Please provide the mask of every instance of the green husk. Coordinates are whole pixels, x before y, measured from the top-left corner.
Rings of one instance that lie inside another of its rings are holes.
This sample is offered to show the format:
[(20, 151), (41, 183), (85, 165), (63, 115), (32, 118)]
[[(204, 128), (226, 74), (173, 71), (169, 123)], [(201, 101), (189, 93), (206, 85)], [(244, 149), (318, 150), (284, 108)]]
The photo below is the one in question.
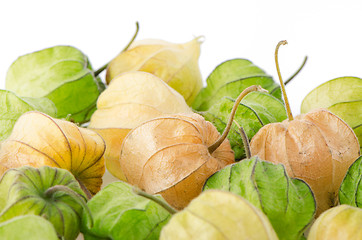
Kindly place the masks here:
[(36, 98), (44, 97), (53, 101), (57, 109), (57, 118), (68, 118), (75, 122), (83, 122), (89, 119), (96, 106), (96, 101), (100, 93), (104, 89), (104, 85), (99, 78), (94, 75), (92, 68), (86, 56), (79, 50), (70, 46), (56, 46), (21, 56), (10, 66), (6, 79), (6, 89), (15, 92), (18, 96)]
[(255, 65), (251, 61), (244, 59), (233, 59), (224, 62), (217, 66), (209, 76), (206, 81), (207, 85), (201, 90), (192, 104), (192, 108), (198, 111), (206, 111), (213, 105), (219, 102), (222, 97), (229, 97), (235, 100), (239, 94), (246, 88), (252, 85), (259, 85), (270, 92), (276, 97), (281, 100), (281, 94), (280, 89), (271, 76), (267, 75), (264, 71)]
[(345, 204), (350, 205), (356, 207), (362, 208), (362, 156), (360, 156), (350, 167), (348, 170), (344, 179), (342, 182), (339, 192), (339, 200), (340, 204)]
[(26, 112), (36, 110), (43, 112), (55, 118), (56, 112), (56, 108), (53, 102), (46, 98), (21, 98), (12, 92), (5, 90), (0, 90), (0, 141), (4, 140), (10, 135), (14, 125), (17, 120), (20, 116)]
[(228, 166), (211, 176), (206, 182), (204, 186), (204, 191), (211, 189), (218, 189), (232, 192), (244, 198), (258, 208), (263, 211), (270, 221), (274, 229), (278, 235), (279, 239), (301, 239), (305, 230), (313, 220), (316, 209), (316, 205), (313, 194), (309, 186), (302, 180), (289, 178), (282, 163), (277, 165), (270, 162), (264, 161), (255, 156), (250, 159), (243, 160), (237, 163)]
[[(234, 119), (241, 127), (243, 127), (249, 140), (257, 133), (260, 128), (269, 123), (276, 122), (280, 122), (286, 119), (287, 117), (283, 102), (267, 93), (261, 92), (253, 92), (244, 97), (237, 109)], [(224, 131), (232, 108), (236, 100), (226, 97), (219, 100), (219, 102), (210, 107), (207, 111), (199, 113), (208, 121), (212, 122), (216, 127), (220, 134)], [(235, 154), (235, 159), (238, 160), (245, 158), (245, 152), (243, 143), (238, 126), (234, 123), (228, 135), (228, 139)]]
[(361, 150), (362, 148), (362, 79), (355, 77), (340, 77), (328, 81), (320, 85), (311, 91), (304, 99), (301, 106), (301, 113), (306, 113), (317, 108), (325, 108), (341, 118), (353, 129), (359, 141)]
[(83, 214), (82, 225), (82, 229), (81, 230), (86, 240), (91, 239), (140, 239), (155, 239), (155, 240), (159, 239), (159, 235), (162, 228), (169, 220), (171, 215), (166, 210), (156, 203), (138, 195), (134, 192), (132, 186), (124, 182), (114, 182), (109, 184), (92, 198), (88, 203), (92, 215), (94, 220), (94, 228), (87, 226), (90, 220), (88, 215)]
[[(4, 174), (0, 181), (0, 223), (7, 221), (17, 216), (30, 215), (36, 215), (41, 216), (48, 220), (53, 224), (58, 236), (62, 237), (67, 240), (75, 239), (78, 235), (80, 230), (80, 222), (83, 209), (86, 209), (86, 197), (74, 176), (68, 171), (64, 169), (54, 168), (46, 166), (38, 168), (26, 166), (20, 168), (10, 169)], [(89, 212), (85, 211), (85, 214)]]
[(50, 222), (39, 216), (33, 215), (27, 215), (25, 216), (20, 216), (12, 218), (12, 219), (2, 223), (0, 223), (0, 239), (11, 239), (15, 240), (19, 239), (34, 240), (57, 240), (59, 239), (52, 224)]

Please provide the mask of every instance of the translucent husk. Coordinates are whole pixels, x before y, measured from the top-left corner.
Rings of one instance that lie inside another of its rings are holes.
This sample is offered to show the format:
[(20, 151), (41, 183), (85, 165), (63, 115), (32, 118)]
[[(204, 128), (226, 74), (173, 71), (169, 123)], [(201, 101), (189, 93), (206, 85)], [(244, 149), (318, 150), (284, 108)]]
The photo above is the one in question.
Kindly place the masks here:
[(149, 73), (137, 71), (132, 71), (120, 75), (113, 79), (109, 86), (100, 96), (97, 102), (97, 109), (93, 115), (90, 122), (89, 127), (100, 134), (105, 141), (107, 146), (104, 158), (106, 162), (106, 166), (109, 172), (120, 180), (126, 180), (120, 166), (119, 160), (122, 143), (127, 134), (134, 128), (145, 121), (167, 114), (184, 113), (192, 113), (191, 109), (186, 103), (183, 97), (159, 78)]
[[(257, 155), (261, 158), (271, 162), (284, 164), (289, 176), (302, 179), (309, 184), (315, 196), (317, 204), (317, 216), (327, 209), (336, 205), (339, 187), (349, 167), (360, 154), (358, 140), (352, 129), (342, 120), (338, 117), (325, 109), (321, 109), (315, 110), (303, 115), (298, 116), (294, 119), (291, 113), (288, 102), (286, 100), (286, 106), (289, 118), (281, 123), (273, 123), (265, 125), (251, 140), (251, 149), (252, 155)], [(283, 82), (280, 76), (280, 82), (283, 87)], [(279, 73), (279, 68), (277, 63), (277, 69)], [(276, 52), (276, 63), (277, 61), (277, 51)]]
[(199, 91), (202, 87), (202, 79), (198, 63), (198, 61), (200, 54), (200, 37), (183, 44), (175, 44), (160, 40), (149, 39), (133, 42), (127, 50), (121, 53), (110, 62), (107, 69), (106, 78), (106, 82), (109, 83), (117, 76), (122, 73), (130, 71), (142, 71), (151, 73), (162, 79), (173, 88), (181, 94), (189, 105), (191, 104)]
[(151, 194), (160, 193), (167, 202), (177, 209), (183, 209), (190, 201), (201, 193), (202, 187), (208, 177), (225, 166), (234, 162), (234, 154), (226, 137), (230, 129), (233, 118), (237, 107), (244, 96), (252, 91), (263, 91), (259, 86), (251, 86), (243, 91), (238, 98), (233, 109), (227, 126), (221, 136), (215, 127), (201, 116), (197, 113), (170, 115), (152, 119), (143, 123), (134, 129), (128, 134), (123, 143), (120, 159), (120, 164), (128, 182)]
[(35, 167), (48, 166), (67, 169), (74, 175), (88, 195), (93, 195), (100, 190), (102, 183), (102, 177), (105, 171), (103, 155), (105, 150), (105, 144), (103, 139), (95, 132), (91, 130), (79, 127), (72, 123), (64, 120), (54, 119), (43, 113), (34, 111), (23, 114), (17, 121), (11, 134), (1, 145), (0, 154), (0, 176), (8, 169), (20, 167), (26, 165)]

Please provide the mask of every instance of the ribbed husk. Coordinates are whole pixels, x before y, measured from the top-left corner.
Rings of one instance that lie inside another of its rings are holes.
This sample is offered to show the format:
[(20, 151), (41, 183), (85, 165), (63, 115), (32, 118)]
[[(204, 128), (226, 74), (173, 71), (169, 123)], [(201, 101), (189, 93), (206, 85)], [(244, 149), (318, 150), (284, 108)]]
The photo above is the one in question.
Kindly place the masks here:
[(358, 140), (352, 129), (341, 119), (327, 110), (319, 109), (297, 117), (291, 121), (286, 120), (281, 123), (272, 123), (265, 126), (253, 137), (250, 144), (252, 155), (257, 155), (261, 158), (271, 162), (284, 164), (289, 176), (303, 179), (311, 188), (314, 193), (317, 204), (317, 216), (327, 209), (336, 205), (338, 192), (341, 183), (349, 167), (360, 154)]
[(91, 130), (79, 127), (73, 123), (67, 121), (52, 118), (44, 113), (34, 111), (23, 114), (16, 123), (10, 136), (1, 144), (0, 155), (0, 175), (10, 168), (16, 168), (26, 165), (35, 167), (46, 166), (56, 167), (66, 169), (72, 173), (81, 184), (86, 187), (91, 194), (95, 194), (100, 190), (102, 183), (102, 177), (105, 171), (103, 155), (105, 150), (105, 144), (103, 139), (95, 132)]
[(216, 141), (220, 135), (215, 127), (209, 122), (205, 121), (202, 116), (195, 114), (184, 114), (172, 115), (153, 119), (142, 124), (131, 131), (125, 139), (122, 148), (120, 159), (120, 164), (128, 182), (152, 194), (160, 193), (164, 198), (168, 202), (174, 207), (178, 209), (184, 208), (190, 201), (201, 193), (202, 187), (208, 177), (225, 166), (234, 162), (234, 154), (227, 139), (210, 155), (208, 147)]
[(198, 62), (200, 54), (200, 44), (201, 46), (200, 36), (188, 42), (181, 44), (177, 44), (155, 39), (147, 39), (134, 42), (127, 50), (121, 53), (111, 61), (107, 68), (106, 77), (106, 82), (109, 83), (117, 76), (122, 73), (130, 71), (141, 71), (151, 73), (160, 78), (182, 95), (190, 106), (202, 87), (202, 78)]

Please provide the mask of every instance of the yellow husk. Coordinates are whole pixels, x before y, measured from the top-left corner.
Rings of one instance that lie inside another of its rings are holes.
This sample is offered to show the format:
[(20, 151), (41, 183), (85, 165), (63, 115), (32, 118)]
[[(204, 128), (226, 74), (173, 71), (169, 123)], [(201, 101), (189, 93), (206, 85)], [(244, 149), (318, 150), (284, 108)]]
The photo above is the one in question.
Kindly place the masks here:
[(312, 226), (308, 236), (308, 240), (326, 240), (324, 239), (333, 240), (358, 240), (362, 239), (362, 209), (346, 205), (341, 205), (330, 209), (321, 214), (314, 224)]
[(159, 78), (149, 73), (137, 71), (123, 73), (115, 78), (104, 92), (100, 96), (97, 102), (97, 109), (92, 116), (89, 127), (100, 134), (105, 140), (107, 147), (105, 157), (107, 169), (116, 177), (121, 180), (126, 180), (120, 167), (119, 158), (123, 140), (131, 129), (146, 121), (166, 114), (183, 113), (191, 113), (192, 111), (181, 95), (174, 90)]
[(244, 239), (257, 240), (277, 240), (278, 238), (274, 230), (267, 217), (258, 209), (241, 197), (231, 193), (215, 190), (209, 190), (204, 192), (198, 197), (193, 200), (184, 210), (175, 214), (167, 225), (161, 230), (160, 240), (176, 240), (180, 239), (199, 240), (240, 240)]
[(44, 113), (34, 111), (23, 114), (17, 121), (10, 136), (2, 143), (0, 151), (0, 177), (7, 169), (20, 167), (26, 165), (35, 167), (48, 166), (61, 168), (69, 170), (88, 190), (92, 195), (99, 191), (102, 184), (102, 177), (105, 171), (103, 155), (105, 150), (105, 144), (102, 138), (95, 132), (91, 130), (79, 127), (72, 123), (67, 121), (52, 118)]
[(194, 99), (202, 87), (202, 79), (198, 63), (198, 61), (200, 54), (200, 38), (196, 38), (184, 44), (175, 44), (160, 40), (143, 40), (134, 42), (127, 50), (121, 53), (109, 63), (106, 75), (106, 82), (109, 83), (117, 76), (122, 73), (130, 71), (142, 71), (152, 73), (163, 80), (182, 95), (190, 106)]

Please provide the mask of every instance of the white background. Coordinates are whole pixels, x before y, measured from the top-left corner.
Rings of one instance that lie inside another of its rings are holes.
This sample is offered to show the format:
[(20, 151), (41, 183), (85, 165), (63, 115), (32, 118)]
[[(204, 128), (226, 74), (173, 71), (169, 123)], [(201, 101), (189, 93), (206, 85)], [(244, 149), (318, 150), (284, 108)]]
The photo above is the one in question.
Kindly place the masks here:
[(0, 0), (0, 88), (4, 88), (7, 69), (18, 56), (45, 48), (57, 45), (71, 45), (78, 48), (88, 56), (94, 68), (96, 69), (115, 57), (126, 44), (134, 33), (136, 20), (140, 23), (140, 31), (137, 39), (153, 38), (178, 43), (186, 42), (197, 36), (203, 35), (205, 40), (201, 47), (201, 55), (199, 61), (202, 74), (204, 80), (217, 65), (226, 60), (234, 58), (247, 58), (278, 80), (274, 63), (274, 49), (279, 40), (288, 40), (289, 44), (281, 47), (279, 54), (280, 67), (285, 80), (300, 66), (306, 54), (309, 58), (307, 64), (299, 76), (286, 87), (294, 115), (300, 113), (300, 104), (307, 93), (322, 83), (337, 77), (348, 76), (362, 77), (362, 1), (278, 1), (267, 0), (259, 1), (235, 1), (229, 0), (217, 1), (209, 0), (205, 1), (191, 0), (176, 1), (146, 0), (139, 1), (135, 0), (124, 1), (106, 0), (101, 1), (85, 0), (42, 1), (38, 0), (26, 1)]

